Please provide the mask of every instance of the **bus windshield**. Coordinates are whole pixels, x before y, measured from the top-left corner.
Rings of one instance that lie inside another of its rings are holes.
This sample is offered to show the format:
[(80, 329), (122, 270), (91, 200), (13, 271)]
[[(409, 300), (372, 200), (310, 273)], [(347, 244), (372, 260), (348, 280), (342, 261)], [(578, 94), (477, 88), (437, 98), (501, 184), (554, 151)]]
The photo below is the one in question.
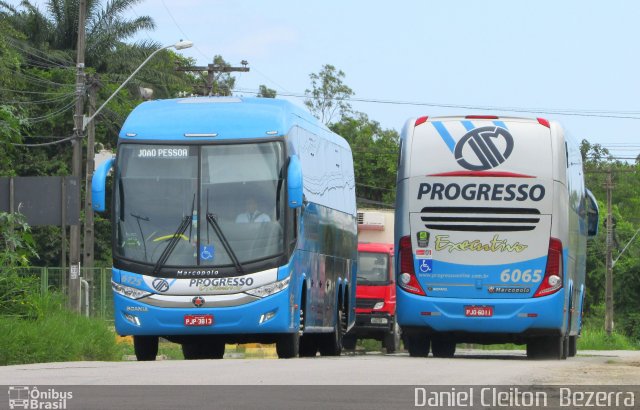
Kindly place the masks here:
[(232, 266), (276, 256), (283, 252), (284, 210), (284, 155), (282, 142), (253, 143), (198, 146), (190, 145), (122, 144), (119, 149), (115, 188), (115, 203), (116, 243), (114, 256), (154, 265), (160, 260), (163, 266), (202, 266), (213, 267)]
[(357, 284), (362, 285), (385, 285), (389, 283), (389, 276), (388, 269), (389, 265), (388, 260), (388, 255), (382, 253), (364, 252), (359, 252), (358, 257), (358, 261)]

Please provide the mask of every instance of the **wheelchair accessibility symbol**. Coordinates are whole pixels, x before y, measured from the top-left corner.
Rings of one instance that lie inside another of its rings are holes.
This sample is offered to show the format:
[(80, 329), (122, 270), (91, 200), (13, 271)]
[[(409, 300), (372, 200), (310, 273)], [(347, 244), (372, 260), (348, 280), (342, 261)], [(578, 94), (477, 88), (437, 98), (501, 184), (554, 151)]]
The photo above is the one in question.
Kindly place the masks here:
[(432, 266), (433, 260), (431, 259), (422, 259), (420, 263), (419, 268), (420, 272), (424, 273), (428, 273), (432, 271)]
[(212, 246), (202, 245), (201, 247), (201, 251), (200, 256), (201, 260), (209, 260), (214, 258), (214, 247)]

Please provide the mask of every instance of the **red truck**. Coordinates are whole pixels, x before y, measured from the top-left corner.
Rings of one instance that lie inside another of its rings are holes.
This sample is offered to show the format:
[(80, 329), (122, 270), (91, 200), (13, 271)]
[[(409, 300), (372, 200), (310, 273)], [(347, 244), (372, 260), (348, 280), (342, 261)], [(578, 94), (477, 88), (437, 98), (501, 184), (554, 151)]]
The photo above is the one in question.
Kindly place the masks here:
[(392, 243), (358, 243), (358, 265), (356, 295), (356, 322), (354, 327), (343, 339), (343, 348), (348, 349), (354, 349), (358, 338), (369, 338), (382, 341), (387, 353), (392, 353), (400, 348), (400, 330), (396, 320), (396, 292), (393, 257), (394, 253), (394, 247)]

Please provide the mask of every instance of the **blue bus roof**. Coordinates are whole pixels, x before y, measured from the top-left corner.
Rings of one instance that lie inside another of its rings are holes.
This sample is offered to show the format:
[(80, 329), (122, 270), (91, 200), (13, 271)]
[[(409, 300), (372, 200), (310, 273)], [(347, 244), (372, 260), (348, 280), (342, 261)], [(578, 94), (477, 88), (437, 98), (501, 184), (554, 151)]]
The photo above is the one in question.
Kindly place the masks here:
[[(269, 98), (223, 97), (197, 97), (179, 99), (157, 100), (142, 103), (131, 112), (122, 127), (120, 134), (121, 140), (169, 140), (176, 141), (250, 139), (285, 135), (296, 124), (304, 123), (305, 128), (314, 127), (316, 132), (325, 137), (335, 135), (305, 110), (285, 100)], [(329, 138), (343, 146), (347, 144), (341, 138)]]

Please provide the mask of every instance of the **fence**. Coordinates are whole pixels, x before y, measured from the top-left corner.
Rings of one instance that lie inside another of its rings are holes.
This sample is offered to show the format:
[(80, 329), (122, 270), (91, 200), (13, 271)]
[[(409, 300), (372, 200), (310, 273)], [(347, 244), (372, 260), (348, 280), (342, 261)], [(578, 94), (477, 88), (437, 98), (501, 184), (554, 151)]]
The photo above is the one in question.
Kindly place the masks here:
[[(113, 321), (113, 298), (111, 288), (111, 268), (81, 268), (81, 276), (83, 280), (82, 293), (81, 312), (89, 316), (102, 318), (109, 321)], [(61, 268), (55, 267), (30, 267), (28, 268), (19, 268), (19, 273), (24, 276), (34, 276), (39, 278), (41, 291), (44, 294), (52, 290), (59, 291), (66, 295), (67, 293), (67, 273)]]

